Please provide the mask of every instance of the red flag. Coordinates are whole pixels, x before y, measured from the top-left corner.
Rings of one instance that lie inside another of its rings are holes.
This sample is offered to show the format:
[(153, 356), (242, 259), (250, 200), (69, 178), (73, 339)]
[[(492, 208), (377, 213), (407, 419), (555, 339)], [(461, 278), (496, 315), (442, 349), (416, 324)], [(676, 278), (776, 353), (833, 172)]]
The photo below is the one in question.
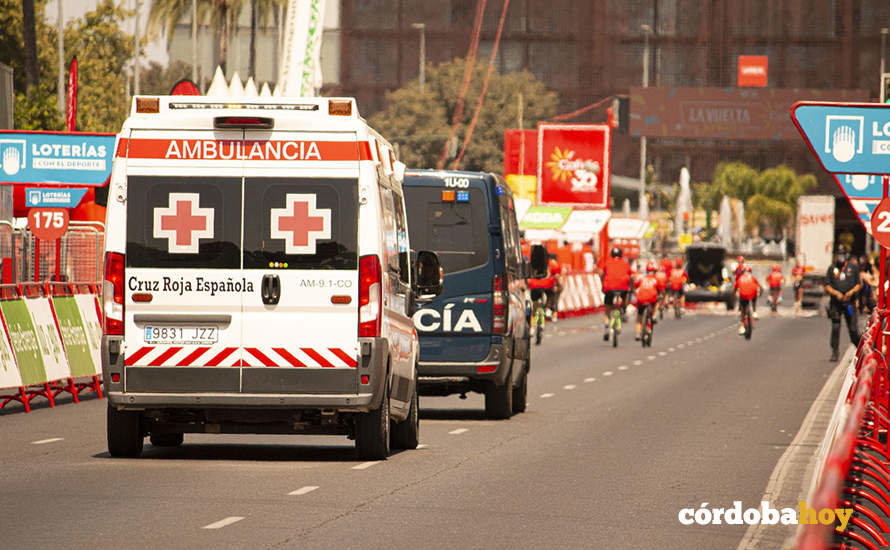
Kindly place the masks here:
[(174, 86), (169, 95), (201, 95), (200, 91), (195, 83), (188, 79), (182, 79)]
[(75, 56), (70, 64), (67, 94), (67, 107), (66, 130), (70, 132), (76, 131), (77, 85), (77, 57)]

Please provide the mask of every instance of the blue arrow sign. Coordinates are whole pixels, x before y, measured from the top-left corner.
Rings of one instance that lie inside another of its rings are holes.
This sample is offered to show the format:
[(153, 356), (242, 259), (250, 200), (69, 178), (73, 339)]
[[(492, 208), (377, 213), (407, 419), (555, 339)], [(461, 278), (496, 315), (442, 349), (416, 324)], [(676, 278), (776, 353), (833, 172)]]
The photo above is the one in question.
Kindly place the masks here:
[(855, 103), (850, 104), (802, 102), (794, 105), (791, 112), (793, 120), (826, 171), (839, 174), (890, 174), (890, 105)]

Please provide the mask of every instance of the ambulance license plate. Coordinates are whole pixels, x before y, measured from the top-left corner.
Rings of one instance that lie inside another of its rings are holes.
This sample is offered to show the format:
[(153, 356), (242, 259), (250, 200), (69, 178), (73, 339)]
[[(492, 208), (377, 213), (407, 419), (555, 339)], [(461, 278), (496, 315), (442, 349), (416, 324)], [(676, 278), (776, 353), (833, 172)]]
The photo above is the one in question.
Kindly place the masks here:
[(191, 344), (201, 345), (210, 344), (215, 344), (218, 340), (218, 327), (212, 326), (146, 326), (145, 329), (144, 339), (147, 344), (182, 344), (186, 345)]

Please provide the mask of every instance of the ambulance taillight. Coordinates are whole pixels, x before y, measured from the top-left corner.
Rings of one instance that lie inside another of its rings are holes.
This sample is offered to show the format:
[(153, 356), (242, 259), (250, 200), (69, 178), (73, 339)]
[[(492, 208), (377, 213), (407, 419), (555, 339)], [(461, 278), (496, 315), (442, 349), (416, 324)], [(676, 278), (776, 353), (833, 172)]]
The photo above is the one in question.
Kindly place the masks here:
[(380, 336), (382, 300), (381, 268), (380, 261), (377, 255), (367, 255), (360, 258), (359, 265), (359, 337), (376, 337)]
[(103, 311), (103, 330), (106, 335), (124, 335), (124, 254), (109, 252), (105, 256), (104, 269), (105, 270), (102, 295)]

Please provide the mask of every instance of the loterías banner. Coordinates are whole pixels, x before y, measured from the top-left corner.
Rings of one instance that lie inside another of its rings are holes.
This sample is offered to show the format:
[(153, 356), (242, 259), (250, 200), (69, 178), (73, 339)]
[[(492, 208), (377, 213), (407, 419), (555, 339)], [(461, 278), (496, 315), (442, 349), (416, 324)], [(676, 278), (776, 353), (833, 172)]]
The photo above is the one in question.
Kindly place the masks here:
[(611, 133), (608, 124), (559, 124), (541, 123), (538, 127), (538, 204), (551, 204), (580, 205), (605, 208), (609, 206), (609, 192)]

